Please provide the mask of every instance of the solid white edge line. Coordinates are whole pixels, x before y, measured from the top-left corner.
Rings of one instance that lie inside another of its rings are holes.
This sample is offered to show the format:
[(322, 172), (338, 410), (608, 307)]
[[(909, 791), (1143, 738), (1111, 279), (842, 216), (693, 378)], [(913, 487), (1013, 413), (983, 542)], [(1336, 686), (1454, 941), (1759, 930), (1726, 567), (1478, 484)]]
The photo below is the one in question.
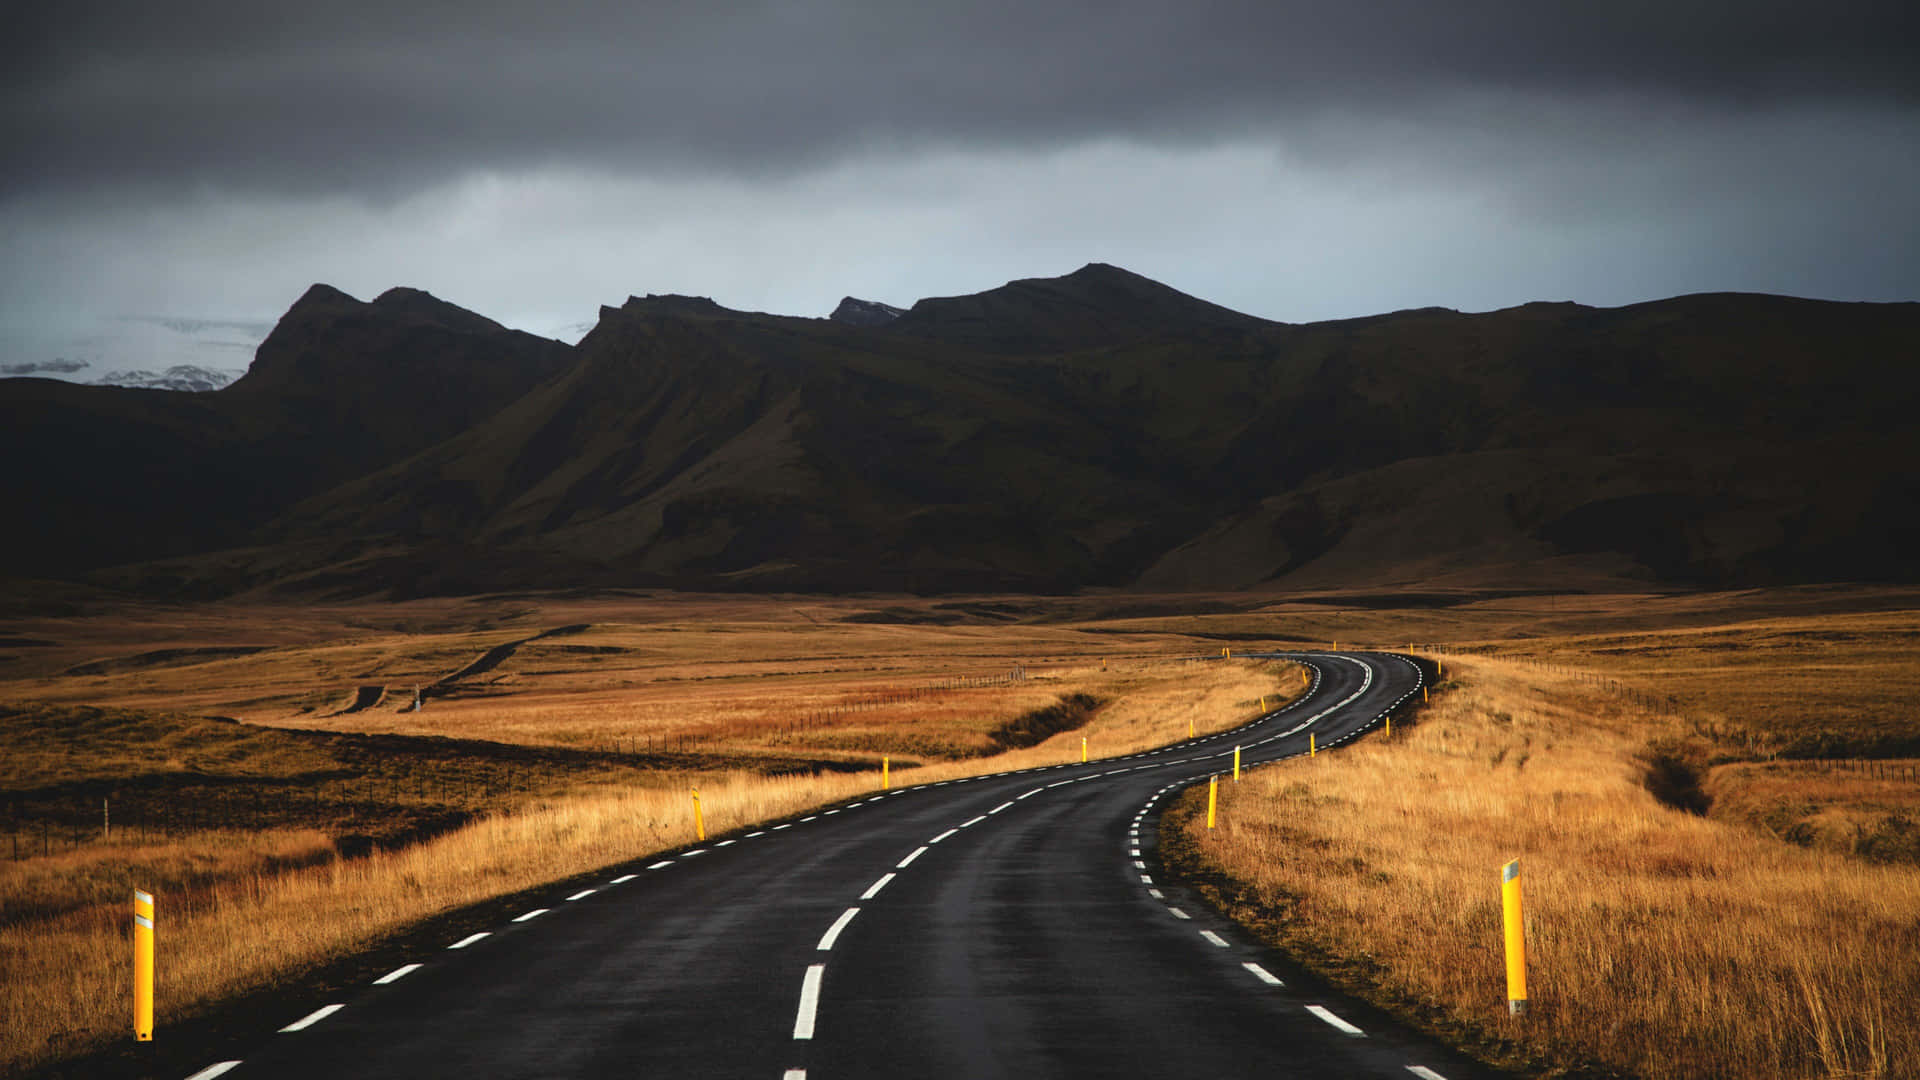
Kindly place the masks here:
[(907, 867), (916, 859), (928, 850), (928, 846), (923, 845), (917, 848), (898, 863), (896, 865), (896, 869), (903, 869)]
[(478, 932), (448, 946), (448, 950), (463, 949), (485, 938), (491, 936), (491, 932)]
[(574, 902), (586, 898), (598, 891), (594, 888), (588, 888), (567, 897), (564, 902)]
[(797, 1040), (809, 1040), (813, 1037), (821, 984), (825, 968), (825, 964), (814, 964), (807, 968), (803, 981), (792, 1037)]
[(1258, 963), (1249, 961), (1242, 964), (1243, 968), (1250, 972), (1267, 985), (1276, 986), (1285, 985), (1278, 977), (1274, 976)]
[(850, 907), (843, 912), (828, 929), (820, 940), (816, 947), (816, 951), (830, 951), (833, 947), (841, 933), (860, 911), (859, 907)]
[(1424, 1080), (1447, 1080), (1442, 1074), (1423, 1066), (1411, 1065), (1406, 1067), (1408, 1072)]
[(323, 1020), (344, 1008), (345, 1004), (329, 1004), (318, 1009), (304, 1017), (280, 1029), (279, 1033), (289, 1033), (301, 1031)]
[(861, 895), (860, 899), (869, 900), (873, 898), (888, 884), (896, 877), (895, 873), (888, 872), (875, 882)]
[(239, 1060), (231, 1060), (211, 1065), (189, 1076), (185, 1080), (214, 1080), (243, 1063)]
[(1307, 1010), (1331, 1026), (1350, 1035), (1365, 1035), (1361, 1029), (1341, 1018), (1322, 1006), (1316, 1005), (1307, 1005)]
[(1225, 948), (1230, 947), (1227, 941), (1214, 932), (1206, 930), (1202, 930), (1199, 935), (1217, 947)]
[(373, 981), (373, 985), (384, 985), (393, 983), (424, 966), (420, 963), (409, 963)]

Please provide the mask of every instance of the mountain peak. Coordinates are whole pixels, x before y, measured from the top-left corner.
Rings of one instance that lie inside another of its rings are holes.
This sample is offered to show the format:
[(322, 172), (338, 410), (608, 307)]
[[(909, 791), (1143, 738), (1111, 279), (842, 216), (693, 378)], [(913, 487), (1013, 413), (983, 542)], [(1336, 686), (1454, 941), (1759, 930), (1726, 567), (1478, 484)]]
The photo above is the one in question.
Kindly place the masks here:
[(448, 329), (470, 333), (493, 333), (504, 329), (499, 323), (437, 297), (423, 290), (402, 286), (390, 288), (382, 293), (369, 305), (381, 313), (399, 316), (411, 321), (432, 323)]
[(314, 283), (302, 294), (289, 309), (288, 315), (303, 309), (321, 307), (358, 306), (362, 301), (329, 284), (323, 283)]
[(829, 316), (830, 320), (854, 326), (873, 327), (888, 325), (905, 314), (905, 310), (882, 303), (845, 296)]
[(1196, 298), (1139, 274), (1109, 264), (1091, 263), (1061, 277), (1020, 279), (988, 291), (967, 296), (922, 299), (896, 321), (896, 328), (918, 336), (1005, 353), (1068, 351), (1198, 335), (1235, 334), (1274, 324)]

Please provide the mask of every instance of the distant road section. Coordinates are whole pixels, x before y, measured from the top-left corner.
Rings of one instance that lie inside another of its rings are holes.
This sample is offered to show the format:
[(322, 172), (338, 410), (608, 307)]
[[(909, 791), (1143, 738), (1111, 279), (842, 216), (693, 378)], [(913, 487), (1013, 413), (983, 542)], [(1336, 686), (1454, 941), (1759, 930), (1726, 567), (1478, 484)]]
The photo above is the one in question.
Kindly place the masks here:
[(291, 1016), (235, 1060), (206, 1064), (232, 1077), (704, 1077), (757, 1080), (930, 1077), (1483, 1078), (1490, 1071), (1319, 984), (1157, 872), (1157, 814), (1183, 788), (1231, 768), (1236, 744), (1246, 766), (1306, 753), (1310, 733), (1323, 750), (1357, 737), (1421, 686), (1418, 667), (1389, 653), (1289, 654), (1317, 672), (1307, 696), (1238, 730), (1123, 758), (933, 784), (875, 796), (620, 867), (599, 884), (556, 893), (489, 931), (446, 942), (357, 991)]

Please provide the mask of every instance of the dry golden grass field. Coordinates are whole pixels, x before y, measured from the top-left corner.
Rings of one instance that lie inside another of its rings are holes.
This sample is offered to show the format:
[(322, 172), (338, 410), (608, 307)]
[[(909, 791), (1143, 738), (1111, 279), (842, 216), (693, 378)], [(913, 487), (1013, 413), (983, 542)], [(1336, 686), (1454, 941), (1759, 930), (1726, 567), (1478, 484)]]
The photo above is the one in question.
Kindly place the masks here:
[(848, 603), (623, 598), (549, 604), (450, 601), (313, 610), (261, 607), (138, 609), (10, 621), (0, 639), (13, 653), (0, 688), (0, 774), (0, 973), (0, 1067), (12, 1068), (80, 1054), (123, 1035), (128, 971), (125, 900), (135, 886), (157, 893), (167, 915), (171, 959), (158, 999), (162, 1024), (359, 949), (438, 913), (681, 844), (693, 837), (688, 788), (699, 787), (709, 831), (720, 832), (877, 789), (884, 756), (897, 784), (1071, 759), (1085, 737), (1094, 756), (1116, 755), (1237, 724), (1307, 685), (1299, 669), (1267, 662), (1194, 663), (1195, 642), (1169, 634), (1105, 635), (1072, 625), (1013, 623), (995, 610), (951, 618), (929, 604), (908, 623), (863, 623), (872, 609)]
[[(1229, 794), (1227, 825), (1187, 854), (1256, 925), (1284, 926), (1287, 944), (1359, 987), (1534, 1073), (1592, 1060), (1651, 1076), (1892, 1076), (1915, 1073), (1916, 971), (1912, 758), (1920, 731), (1920, 590), (1831, 587), (1728, 594), (1553, 596), (1472, 594), (901, 599), (607, 595), (423, 600), (401, 604), (145, 606), (87, 598), (0, 607), (0, 1071), (72, 1057), (125, 1036), (125, 894), (136, 884), (159, 892), (180, 955), (161, 988), (162, 1024), (364, 948), (428, 916), (685, 842), (691, 831), (686, 788), (699, 785), (713, 832), (873, 789), (885, 754), (899, 783), (1062, 760), (1086, 737), (1098, 757), (1232, 725), (1302, 684), (1286, 665), (1182, 660), (1264, 645), (1405, 648), (1449, 662), (1450, 685), (1413, 727), (1303, 766), (1266, 769)], [(1527, 857), (1540, 1008), (1523, 1028), (1498, 1019), (1497, 939), (1485, 935), (1500, 862)]]
[[(1247, 923), (1340, 982), (1529, 1075), (1593, 1068), (1649, 1077), (1920, 1077), (1920, 762), (1909, 756), (1920, 729), (1920, 613), (1898, 612), (1758, 618), (1729, 625), (1474, 643), (1475, 652), (1428, 650), (1447, 669), (1432, 705), (1414, 722), (1346, 752), (1266, 767), (1226, 791), (1213, 831), (1190, 792), (1175, 815), (1173, 858)], [(1506, 1017), (1499, 868), (1514, 857), (1523, 860), (1532, 1013), (1521, 1021)], [(1837, 760), (1789, 760), (1778, 755), (1839, 750), (1891, 755)]]

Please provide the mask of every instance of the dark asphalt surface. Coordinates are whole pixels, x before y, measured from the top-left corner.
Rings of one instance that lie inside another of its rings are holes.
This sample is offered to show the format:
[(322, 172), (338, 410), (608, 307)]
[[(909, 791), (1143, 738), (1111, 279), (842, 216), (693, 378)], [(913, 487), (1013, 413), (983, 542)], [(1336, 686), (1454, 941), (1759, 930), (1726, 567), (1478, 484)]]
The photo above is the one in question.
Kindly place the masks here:
[(1297, 654), (1320, 673), (1310, 695), (1241, 729), (1130, 757), (909, 788), (620, 868), (596, 889), (554, 894), (534, 917), (502, 924), (472, 943), (418, 955), (399, 978), (312, 1006), (340, 1006), (296, 1031), (267, 1032), (238, 1063), (212, 1062), (196, 1077), (712, 1077), (789, 1080), (883, 1077), (1483, 1077), (1490, 1071), (1309, 978), (1174, 884), (1154, 880), (1156, 812), (1182, 787), (1231, 768), (1233, 745), (1242, 745), (1244, 766), (1305, 753), (1309, 731), (1324, 749), (1356, 736), (1420, 686), (1418, 668), (1391, 654)]

